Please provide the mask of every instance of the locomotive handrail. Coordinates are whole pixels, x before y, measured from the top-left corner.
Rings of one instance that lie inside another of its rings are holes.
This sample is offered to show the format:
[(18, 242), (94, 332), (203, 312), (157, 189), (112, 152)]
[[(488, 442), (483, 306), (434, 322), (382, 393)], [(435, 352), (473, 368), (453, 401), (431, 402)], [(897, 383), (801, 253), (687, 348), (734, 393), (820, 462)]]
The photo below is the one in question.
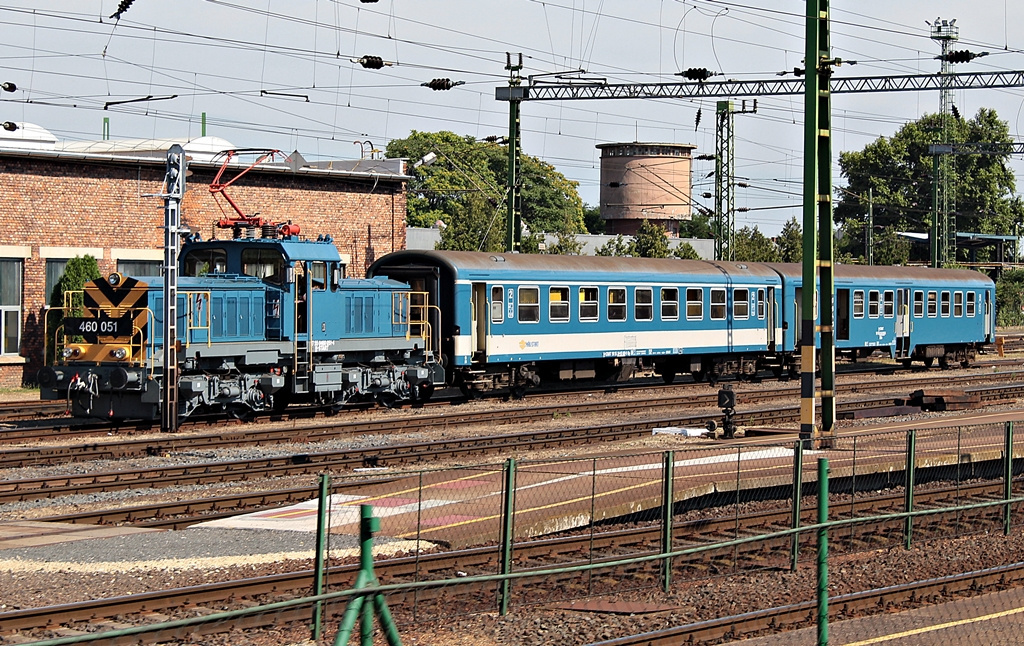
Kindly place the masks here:
[[(433, 354), (434, 340), (434, 328), (429, 319), (431, 311), (437, 314), (438, 330), (440, 329), (441, 312), (439, 306), (429, 303), (429, 294), (425, 292), (393, 292), (392, 317), (392, 325), (405, 326), (406, 339), (410, 340), (413, 336), (413, 326), (419, 326), (421, 333), (414, 335), (424, 341), (424, 351), (429, 356)], [(418, 296), (423, 298), (423, 303), (414, 303), (413, 299)], [(398, 320), (398, 316), (404, 317), (404, 321)]]
[[(185, 340), (185, 349), (191, 345), (192, 330), (205, 330), (207, 347), (212, 347), (211, 302), (212, 304), (212, 297), (210, 289), (203, 291), (193, 291), (179, 292), (185, 295), (186, 301), (188, 304)], [(194, 323), (194, 307), (193, 303), (201, 303), (206, 301), (205, 314), (206, 320), (205, 325)], [(194, 296), (201, 296), (201, 299), (193, 301)]]

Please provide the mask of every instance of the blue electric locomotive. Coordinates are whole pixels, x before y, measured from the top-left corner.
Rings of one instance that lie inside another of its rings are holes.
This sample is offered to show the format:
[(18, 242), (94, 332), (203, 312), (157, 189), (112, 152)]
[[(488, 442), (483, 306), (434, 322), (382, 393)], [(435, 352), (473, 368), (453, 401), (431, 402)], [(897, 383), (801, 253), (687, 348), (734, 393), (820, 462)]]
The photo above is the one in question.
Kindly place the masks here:
[[(352, 402), (425, 400), (445, 376), (432, 347), (425, 296), (394, 280), (345, 278), (338, 251), (329, 238), (316, 241), (299, 239), (297, 227), (268, 225), (259, 228), (235, 226), (235, 239), (188, 242), (181, 251), (178, 285), (179, 417), (199, 411), (227, 411), (240, 414), (283, 407), (293, 401), (340, 407)], [(57, 345), (57, 361), (39, 373), (42, 399), (68, 399), (73, 416), (160, 419), (163, 327), (162, 278), (147, 282), (115, 273), (85, 285), (81, 312), (59, 309), (49, 313), (64, 320), (51, 342)]]

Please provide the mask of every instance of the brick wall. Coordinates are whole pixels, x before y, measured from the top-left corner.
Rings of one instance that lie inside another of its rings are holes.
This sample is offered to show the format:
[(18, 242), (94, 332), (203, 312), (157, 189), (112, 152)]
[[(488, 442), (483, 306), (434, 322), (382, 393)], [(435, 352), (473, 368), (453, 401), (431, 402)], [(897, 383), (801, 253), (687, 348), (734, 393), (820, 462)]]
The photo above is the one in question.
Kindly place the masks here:
[[(40, 256), (40, 246), (103, 248), (103, 257), (97, 257), (101, 273), (116, 270), (116, 260), (111, 257), (111, 248), (158, 250), (163, 246), (163, 200), (142, 196), (161, 192), (165, 161), (76, 160), (59, 157), (34, 157), (0, 154), (0, 245), (29, 246), (32, 254), (24, 260), (23, 297), (23, 325), (21, 351), (24, 363), (4, 363), (0, 356), (0, 388), (33, 382), (42, 362), (46, 259)], [(405, 246), (405, 184), (396, 180), (271, 171), (251, 171), (227, 192), (248, 215), (258, 211), (263, 218), (278, 222), (290, 221), (301, 226), (303, 236), (331, 235), (340, 252), (351, 257), (347, 275), (361, 277), (375, 258)], [(211, 239), (212, 224), (223, 216), (208, 188), (217, 168), (194, 164), (182, 210), (182, 221)], [(218, 237), (230, 237), (230, 230), (217, 230)], [(220, 200), (229, 214), (234, 214), (224, 200)], [(223, 179), (235, 176), (229, 171)]]

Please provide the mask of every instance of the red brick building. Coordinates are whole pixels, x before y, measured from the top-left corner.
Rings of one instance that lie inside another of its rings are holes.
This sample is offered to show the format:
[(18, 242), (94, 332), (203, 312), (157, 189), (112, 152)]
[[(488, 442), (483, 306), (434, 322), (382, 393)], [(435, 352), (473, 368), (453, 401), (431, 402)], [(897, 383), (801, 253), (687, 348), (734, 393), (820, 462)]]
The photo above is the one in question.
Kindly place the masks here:
[[(123, 271), (134, 274), (158, 274), (163, 255), (163, 199), (148, 196), (162, 191), (167, 146), (181, 143), (192, 158), (181, 219), (205, 238), (230, 236), (230, 230), (214, 230), (213, 223), (224, 215), (208, 189), (220, 166), (211, 153), (212, 138), (187, 142), (152, 142), (119, 147), (113, 142), (95, 142), (95, 146), (52, 144), (17, 147), (20, 143), (0, 137), (0, 387), (34, 383), (43, 355), (43, 321), (51, 287), (59, 278), (68, 259), (89, 254), (97, 259), (101, 272)], [(406, 179), (403, 160), (361, 160), (308, 164), (295, 154), (292, 161), (261, 165), (247, 174), (228, 192), (247, 214), (258, 213), (268, 221), (297, 223), (307, 237), (330, 233), (348, 266), (348, 275), (361, 276), (376, 257), (405, 247)], [(221, 180), (227, 180), (248, 166), (250, 159), (232, 165)]]

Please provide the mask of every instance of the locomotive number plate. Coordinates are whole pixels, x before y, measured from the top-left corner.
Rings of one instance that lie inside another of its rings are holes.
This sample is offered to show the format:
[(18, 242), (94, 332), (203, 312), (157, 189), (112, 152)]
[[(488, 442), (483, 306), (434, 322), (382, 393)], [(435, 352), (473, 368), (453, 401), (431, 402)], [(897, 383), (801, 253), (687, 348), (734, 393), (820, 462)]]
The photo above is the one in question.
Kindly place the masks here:
[(132, 320), (128, 317), (116, 318), (101, 318), (65, 317), (64, 322), (65, 334), (84, 334), (110, 336), (130, 336), (132, 332)]

